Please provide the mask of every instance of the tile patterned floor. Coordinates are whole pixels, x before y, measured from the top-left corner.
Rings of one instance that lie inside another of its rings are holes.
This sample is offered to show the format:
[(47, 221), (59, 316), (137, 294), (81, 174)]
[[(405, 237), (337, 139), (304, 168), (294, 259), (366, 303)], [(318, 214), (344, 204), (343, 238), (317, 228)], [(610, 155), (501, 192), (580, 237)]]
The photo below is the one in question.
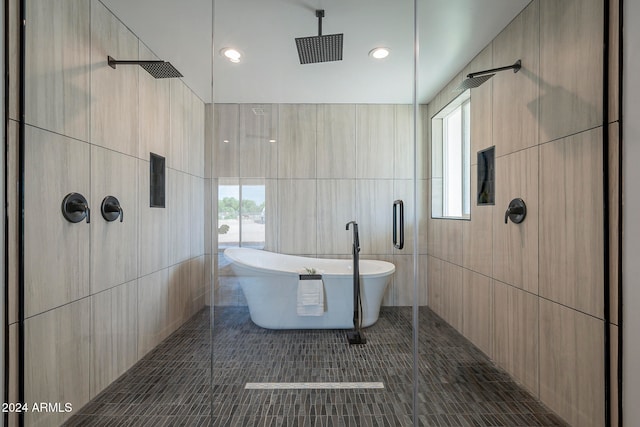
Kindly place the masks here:
[[(378, 322), (364, 331), (368, 341), (365, 346), (348, 346), (342, 330), (269, 331), (252, 324), (246, 307), (216, 307), (214, 343), (213, 383), (210, 395), (209, 314), (207, 310), (202, 311), (68, 421), (67, 426), (405, 426), (412, 426), (412, 381), (411, 308), (383, 308)], [(427, 308), (420, 310), (419, 346), (420, 362), (418, 367), (421, 378), (418, 399), (419, 424), (426, 426), (559, 426), (566, 425), (514, 382), (469, 342)], [(360, 389), (246, 390), (245, 384), (251, 382), (379, 382), (384, 382), (385, 389)]]

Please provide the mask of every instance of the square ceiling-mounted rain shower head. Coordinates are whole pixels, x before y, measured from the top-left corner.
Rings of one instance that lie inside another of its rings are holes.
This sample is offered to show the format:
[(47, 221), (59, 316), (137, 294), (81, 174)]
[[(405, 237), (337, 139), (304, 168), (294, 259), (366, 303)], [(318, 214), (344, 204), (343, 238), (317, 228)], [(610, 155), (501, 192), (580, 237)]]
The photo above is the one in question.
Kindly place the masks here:
[(322, 35), (322, 19), (324, 16), (324, 10), (316, 10), (316, 17), (318, 17), (318, 36), (300, 37), (295, 39), (299, 57), (300, 63), (305, 64), (327, 62), (342, 60), (343, 44), (343, 33), (338, 34)]
[(108, 55), (108, 65), (115, 69), (117, 64), (128, 64), (139, 65), (155, 78), (178, 78), (184, 76), (169, 62), (158, 60), (116, 60)]

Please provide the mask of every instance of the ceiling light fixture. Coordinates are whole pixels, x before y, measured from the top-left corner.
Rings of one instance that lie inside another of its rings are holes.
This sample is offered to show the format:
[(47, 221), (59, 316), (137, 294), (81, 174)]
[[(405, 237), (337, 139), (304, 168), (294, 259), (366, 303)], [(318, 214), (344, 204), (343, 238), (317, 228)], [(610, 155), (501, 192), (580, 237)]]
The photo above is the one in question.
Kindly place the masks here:
[(223, 48), (220, 52), (221, 55), (231, 62), (235, 63), (239, 63), (242, 56), (242, 54), (237, 49), (231, 48)]
[(388, 48), (382, 47), (378, 47), (373, 49), (369, 52), (369, 56), (376, 59), (383, 59), (387, 57), (390, 53), (390, 49)]

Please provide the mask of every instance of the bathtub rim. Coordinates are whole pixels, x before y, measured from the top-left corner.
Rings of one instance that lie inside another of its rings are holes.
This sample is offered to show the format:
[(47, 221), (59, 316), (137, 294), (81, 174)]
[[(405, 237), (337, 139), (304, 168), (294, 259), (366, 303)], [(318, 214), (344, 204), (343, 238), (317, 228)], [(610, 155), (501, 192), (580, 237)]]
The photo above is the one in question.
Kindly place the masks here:
[[(224, 256), (229, 260), (240, 265), (252, 271), (259, 272), (267, 272), (275, 274), (280, 274), (292, 276), (297, 276), (302, 273), (299, 271), (277, 269), (261, 266), (252, 265), (238, 258), (233, 256), (233, 252), (257, 252), (271, 254), (267, 256), (274, 256), (299, 259), (309, 261), (317, 260), (321, 262), (337, 261), (344, 262), (352, 261), (350, 259), (330, 258), (320, 258), (286, 254), (253, 248), (234, 247), (226, 248), (223, 252)], [(379, 265), (386, 265), (389, 267), (384, 271), (372, 273), (362, 273), (362, 266), (360, 269), (360, 276), (374, 278), (389, 276), (395, 273), (396, 268), (394, 264), (388, 261), (373, 259), (360, 259), (360, 265), (361, 267), (363, 262), (368, 263), (373, 263)], [(353, 272), (343, 273), (332, 273), (319, 273), (326, 277), (348, 277), (353, 276)]]

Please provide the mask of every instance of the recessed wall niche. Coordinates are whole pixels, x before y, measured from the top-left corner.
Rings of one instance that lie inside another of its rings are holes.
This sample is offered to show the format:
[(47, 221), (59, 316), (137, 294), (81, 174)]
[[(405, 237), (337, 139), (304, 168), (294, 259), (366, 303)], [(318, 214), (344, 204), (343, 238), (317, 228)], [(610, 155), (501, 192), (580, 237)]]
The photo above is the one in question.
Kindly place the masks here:
[(154, 207), (165, 208), (165, 158), (154, 153), (150, 153), (150, 207)]
[(477, 153), (477, 205), (495, 205), (495, 183), (494, 179), (495, 173), (495, 145), (487, 149), (482, 150)]

